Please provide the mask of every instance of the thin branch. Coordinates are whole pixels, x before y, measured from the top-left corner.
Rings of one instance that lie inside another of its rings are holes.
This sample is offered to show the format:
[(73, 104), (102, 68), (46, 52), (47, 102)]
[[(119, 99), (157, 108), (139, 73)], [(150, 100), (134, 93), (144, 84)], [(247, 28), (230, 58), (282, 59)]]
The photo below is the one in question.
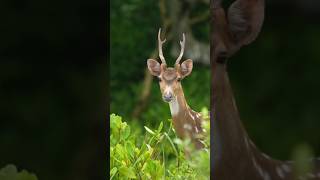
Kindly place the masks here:
[(209, 11), (206, 11), (206, 12), (198, 16), (191, 18), (190, 17), (189, 23), (191, 26), (195, 24), (206, 20), (209, 19), (210, 15)]

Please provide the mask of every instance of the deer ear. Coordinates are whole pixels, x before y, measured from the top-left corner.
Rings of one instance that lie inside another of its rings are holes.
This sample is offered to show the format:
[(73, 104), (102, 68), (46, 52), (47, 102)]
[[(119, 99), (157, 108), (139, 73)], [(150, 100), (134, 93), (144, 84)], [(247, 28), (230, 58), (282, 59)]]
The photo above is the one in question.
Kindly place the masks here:
[(183, 78), (189, 75), (192, 71), (193, 65), (193, 61), (190, 59), (188, 59), (181, 63), (180, 68), (180, 73), (182, 77)]
[(155, 76), (159, 76), (161, 73), (161, 68), (160, 63), (153, 59), (148, 59), (147, 61), (147, 65), (149, 70), (151, 74)]
[(229, 7), (228, 11), (228, 15), (229, 29), (231, 33), (233, 40), (239, 45), (247, 45), (254, 41), (258, 35), (261, 29), (263, 23), (264, 17), (264, 0), (237, 0)]

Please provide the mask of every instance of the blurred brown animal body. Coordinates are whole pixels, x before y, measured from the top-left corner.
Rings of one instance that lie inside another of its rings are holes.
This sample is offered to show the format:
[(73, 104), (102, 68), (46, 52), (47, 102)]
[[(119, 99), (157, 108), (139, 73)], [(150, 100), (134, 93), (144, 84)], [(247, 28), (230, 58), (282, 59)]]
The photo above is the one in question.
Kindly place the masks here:
[[(264, 0), (237, 0), (229, 7), (227, 16), (221, 4), (221, 0), (211, 0), (210, 10), (212, 14), (211, 25), (211, 45), (210, 49), (212, 78), (211, 81), (211, 107), (212, 127), (213, 137), (211, 142), (213, 149), (211, 169), (211, 179), (218, 180), (288, 180), (295, 179), (293, 166), (293, 162), (275, 160), (266, 155), (259, 150), (250, 139), (241, 122), (227, 73), (227, 59), (230, 57), (244, 45), (247, 45), (254, 41), (261, 29), (264, 18)], [(296, 178), (299, 179), (320, 179), (320, 164), (318, 160), (314, 162), (315, 167), (314, 171)]]
[(191, 73), (193, 67), (193, 63), (191, 59), (185, 60), (180, 65), (180, 61), (183, 55), (185, 42), (185, 37), (183, 33), (183, 39), (180, 43), (181, 47), (181, 51), (179, 56), (176, 61), (174, 68), (167, 66), (165, 59), (162, 52), (162, 45), (167, 40), (161, 40), (160, 36), (161, 34), (161, 30), (160, 28), (158, 33), (159, 51), (159, 56), (162, 62), (161, 64), (156, 60), (152, 59), (148, 59), (147, 64), (150, 73), (158, 78), (163, 100), (169, 104), (173, 122), (173, 126), (179, 138), (184, 139), (189, 137), (197, 149), (203, 148), (204, 146), (199, 137), (200, 133), (203, 131), (201, 125), (202, 118), (200, 113), (193, 111), (188, 105), (184, 95), (181, 83), (181, 80), (187, 76)]

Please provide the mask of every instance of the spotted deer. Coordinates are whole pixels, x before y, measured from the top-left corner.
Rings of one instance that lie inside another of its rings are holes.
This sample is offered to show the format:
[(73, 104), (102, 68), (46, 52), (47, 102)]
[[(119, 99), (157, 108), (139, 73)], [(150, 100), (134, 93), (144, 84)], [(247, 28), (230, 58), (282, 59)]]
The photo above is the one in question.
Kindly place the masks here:
[(289, 161), (282, 161), (274, 159), (261, 152), (250, 139), (241, 121), (234, 98), (227, 71), (227, 60), (244, 45), (247, 45), (254, 41), (258, 35), (262, 26), (264, 18), (264, 0), (236, 0), (230, 6), (226, 14), (221, 4), (221, 0), (211, 0), (210, 5), (211, 17), (211, 45), (210, 49), (211, 63), (211, 113), (212, 121), (211, 126), (213, 134), (213, 138), (211, 138), (212, 152), (211, 159), (211, 179), (220, 180), (269, 180), (320, 179), (320, 162), (318, 158), (310, 161), (313, 166), (313, 170), (304, 174), (296, 175), (295, 167), (295, 162)]
[(201, 114), (192, 110), (189, 106), (185, 98), (181, 83), (181, 80), (188, 76), (192, 71), (193, 65), (193, 61), (190, 59), (185, 60), (180, 64), (181, 59), (182, 59), (185, 47), (185, 36), (183, 33), (183, 39), (180, 43), (181, 49), (180, 53), (177, 59), (176, 59), (174, 67), (167, 67), (166, 61), (163, 55), (162, 46), (167, 39), (161, 40), (161, 29), (159, 29), (158, 36), (158, 48), (161, 65), (157, 60), (151, 59), (147, 59), (147, 66), (151, 74), (159, 79), (160, 88), (162, 95), (162, 99), (169, 104), (173, 122), (173, 126), (179, 138), (184, 139), (187, 137), (190, 138), (193, 143), (198, 150), (204, 147), (202, 142), (198, 135), (203, 131), (201, 126), (202, 118)]

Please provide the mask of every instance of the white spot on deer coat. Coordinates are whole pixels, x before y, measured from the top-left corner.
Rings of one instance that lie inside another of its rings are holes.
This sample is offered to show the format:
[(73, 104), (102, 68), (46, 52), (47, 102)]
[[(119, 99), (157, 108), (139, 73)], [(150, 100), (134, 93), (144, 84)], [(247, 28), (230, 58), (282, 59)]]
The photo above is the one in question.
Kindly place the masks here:
[(276, 171), (280, 178), (284, 178), (285, 177), (284, 173), (280, 167), (276, 167)]
[(189, 110), (189, 115), (194, 121), (195, 119), (195, 118)]
[(301, 180), (305, 180), (305, 178), (301, 176), (299, 176), (298, 179)]
[(282, 164), (281, 167), (286, 173), (289, 173), (291, 170), (289, 166), (285, 164)]
[(196, 116), (198, 119), (200, 117), (199, 113), (197, 113)]
[(263, 177), (264, 179), (265, 180), (271, 180), (270, 176), (266, 171)]
[(270, 159), (270, 157), (264, 153), (262, 153), (262, 156), (267, 159)]
[(246, 146), (249, 147), (249, 145), (247, 137), (244, 138)]
[(197, 127), (195, 126), (196, 133), (199, 133), (199, 131)]
[(254, 157), (253, 156), (252, 160), (255, 167), (260, 175), (263, 179), (264, 180), (271, 180), (270, 175), (269, 176), (268, 172), (264, 171), (257, 163)]
[(312, 173), (308, 173), (307, 176), (309, 178), (315, 178), (317, 177), (313, 174)]

